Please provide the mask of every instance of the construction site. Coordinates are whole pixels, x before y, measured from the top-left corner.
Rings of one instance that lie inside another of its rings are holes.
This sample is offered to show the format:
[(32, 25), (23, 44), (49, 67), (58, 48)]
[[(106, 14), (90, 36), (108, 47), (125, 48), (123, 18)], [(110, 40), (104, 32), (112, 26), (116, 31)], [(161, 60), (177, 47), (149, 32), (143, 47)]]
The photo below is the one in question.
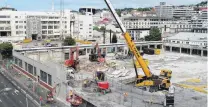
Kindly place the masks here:
[(66, 102), (75, 107), (161, 107), (165, 106), (184, 107), (207, 107), (207, 57), (202, 57), (180, 53), (168, 52), (163, 48), (163, 41), (147, 41), (135, 43), (131, 38), (130, 34), (126, 30), (111, 4), (109, 0), (105, 0), (106, 5), (107, 5), (119, 26), (126, 42), (125, 43), (103, 44), (96, 43), (85, 45), (51, 47), (42, 47), (37, 44), (37, 48), (28, 48), (16, 50), (13, 53), (15, 63), (13, 68), (31, 77), (34, 81), (38, 81), (43, 87), (52, 92), (54, 98), (57, 98)]
[[(125, 54), (125, 50), (126, 46), (120, 49), (115, 49), (115, 46), (108, 46), (107, 50), (105, 55), (103, 55), (104, 50), (100, 53), (94, 52), (98, 54), (105, 57), (98, 57), (92, 58), (93, 51), (99, 48), (98, 44), (96, 45), (91, 45), (89, 46), (91, 49), (83, 49), (84, 46), (74, 46), (67, 49), (59, 48), (61, 49), (44, 48), (24, 49), (14, 53), (14, 57), (18, 58), (23, 65), (17, 68), (21, 69), (25, 69), (24, 62), (30, 64), (34, 67), (36, 67), (37, 75), (42, 76), (39, 71), (45, 72), (51, 75), (52, 79), (51, 86), (42, 85), (49, 89), (56, 89), (55, 97), (65, 100), (72, 103), (71, 96), (71, 92), (76, 96), (74, 101), (78, 100), (77, 104), (73, 105), (81, 105), (86, 104), (101, 107), (119, 107), (126, 106), (137, 107), (138, 105), (146, 107), (162, 107), (164, 104), (165, 96), (168, 91), (161, 90), (150, 91), (150, 87), (145, 90), (136, 84), (136, 75), (140, 75), (145, 75), (140, 65), (135, 63), (137, 70), (137, 74), (135, 72), (135, 68), (132, 59), (131, 55)], [(207, 58), (198, 56), (192, 56), (185, 54), (167, 52), (160, 48), (160, 53), (154, 54), (150, 54), (143, 51), (143, 57), (150, 70), (152, 74), (157, 75), (161, 75), (161, 70), (171, 70), (171, 76), (170, 81), (175, 90), (174, 95), (174, 106), (179, 107), (185, 107), (188, 105), (192, 107), (197, 107), (195, 106), (203, 107), (207, 106), (207, 68), (206, 64), (207, 62)], [(94, 80), (97, 80), (96, 76), (100, 82), (101, 81), (107, 82), (107, 88), (104, 92), (96, 90), (97, 86)], [(105, 50), (104, 46), (101, 45), (100, 48)], [(45, 80), (46, 85), (50, 80)], [(30, 74), (36, 78), (38, 77), (33, 75), (35, 74)], [(83, 103), (87, 101), (89, 103)], [(87, 51), (89, 50), (89, 54)]]

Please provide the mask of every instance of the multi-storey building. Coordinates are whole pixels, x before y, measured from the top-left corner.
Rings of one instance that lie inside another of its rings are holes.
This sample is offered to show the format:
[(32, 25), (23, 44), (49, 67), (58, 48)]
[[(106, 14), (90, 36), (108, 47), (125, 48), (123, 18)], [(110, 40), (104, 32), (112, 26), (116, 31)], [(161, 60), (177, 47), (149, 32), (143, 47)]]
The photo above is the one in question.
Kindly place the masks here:
[(70, 11), (68, 11), (66, 10), (64, 15), (61, 18), (60, 13), (61, 12), (39, 12), (19, 11), (14, 11), (10, 9), (8, 10), (4, 10), (0, 11), (0, 32), (1, 36), (20, 36), (31, 37), (34, 39), (56, 38), (60, 37), (63, 33), (64, 36), (66, 36), (70, 34)]
[[(11, 8), (1, 8), (0, 11), (0, 36), (22, 37), (24, 38), (26, 37), (34, 39), (62, 39), (66, 37), (71, 35), (73, 36), (77, 36), (82, 39), (87, 39), (88, 37), (92, 37), (93, 33), (92, 28), (93, 21), (92, 20), (92, 16), (88, 15), (79, 15), (75, 13), (71, 13), (70, 10), (65, 10), (62, 12), (58, 11), (48, 12), (41, 12), (21, 11), (16, 11), (15, 9)], [(79, 35), (73, 35), (77, 33), (75, 32), (79, 32)]]
[(192, 17), (193, 16), (197, 14), (197, 11), (195, 11), (193, 6), (178, 6), (166, 5), (166, 3), (164, 2), (160, 2), (160, 5), (159, 6), (155, 6), (155, 9), (157, 16), (162, 17), (172, 18), (179, 19), (183, 19), (190, 20)]
[(156, 15), (160, 17), (164, 17), (171, 18), (173, 17), (173, 6), (171, 5), (166, 5), (166, 2), (160, 2), (160, 5), (159, 6), (155, 6)]
[(178, 19), (185, 19), (189, 20), (194, 16), (198, 14), (197, 11), (194, 10), (194, 7), (190, 6), (174, 6), (173, 9), (173, 18)]
[[(165, 28), (170, 26), (170, 23), (172, 23), (172, 19), (170, 18), (155, 17), (151, 17), (147, 16), (148, 17), (133, 17), (123, 18), (123, 23), (128, 32), (129, 32), (134, 40), (139, 40), (141, 38), (145, 38), (143, 37), (149, 35), (149, 31), (151, 27), (157, 27), (162, 28), (160, 27), (165, 27)], [(166, 29), (165, 30), (166, 32)]]
[(73, 12), (72, 17), (74, 17), (74, 20), (72, 21), (73, 25), (72, 24), (73, 28), (72, 26), (73, 29), (72, 36), (77, 39), (82, 40), (87, 40), (92, 39), (93, 35), (93, 19), (92, 15), (83, 15), (78, 13), (74, 13)]

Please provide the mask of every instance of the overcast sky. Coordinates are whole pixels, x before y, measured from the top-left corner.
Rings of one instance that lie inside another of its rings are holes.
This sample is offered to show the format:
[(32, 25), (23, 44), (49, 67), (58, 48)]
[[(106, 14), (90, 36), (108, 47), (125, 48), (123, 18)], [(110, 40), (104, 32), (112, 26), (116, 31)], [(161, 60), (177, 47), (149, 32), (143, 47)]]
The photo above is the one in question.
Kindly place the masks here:
[[(52, 1), (54, 1), (55, 10), (59, 10), (60, 6), (60, 0), (5, 0), (0, 0), (0, 5), (1, 7), (6, 5), (6, 4), (17, 9), (18, 10), (23, 10), (44, 11), (42, 10), (46, 11), (51, 10), (52, 5)], [(110, 0), (115, 8), (120, 8), (131, 7), (135, 8), (142, 7), (148, 7), (152, 6), (159, 5), (159, 2), (166, 2), (166, 4), (175, 5), (191, 4), (195, 4), (206, 0)], [(61, 0), (64, 1), (64, 8), (67, 9), (74, 10), (78, 10), (80, 6), (81, 7), (86, 7), (84, 6), (99, 8), (106, 8), (106, 6), (104, 2), (104, 0)]]

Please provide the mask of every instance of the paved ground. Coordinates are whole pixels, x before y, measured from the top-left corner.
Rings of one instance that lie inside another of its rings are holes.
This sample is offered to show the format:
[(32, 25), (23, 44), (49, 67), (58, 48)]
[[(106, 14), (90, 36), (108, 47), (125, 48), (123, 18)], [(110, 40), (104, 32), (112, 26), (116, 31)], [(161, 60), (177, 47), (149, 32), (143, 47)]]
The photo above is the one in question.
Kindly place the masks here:
[[(0, 90), (5, 88), (7, 87), (12, 88), (12, 90), (8, 92), (6, 92), (0, 93), (0, 107), (27, 107), (26, 99), (26, 95), (21, 92), (17, 89), (16, 88), (12, 83), (3, 76), (2, 75), (1, 73), (0, 75)], [(37, 107), (33, 102), (28, 99), (30, 98), (27, 98), (28, 104), (29, 107)]]

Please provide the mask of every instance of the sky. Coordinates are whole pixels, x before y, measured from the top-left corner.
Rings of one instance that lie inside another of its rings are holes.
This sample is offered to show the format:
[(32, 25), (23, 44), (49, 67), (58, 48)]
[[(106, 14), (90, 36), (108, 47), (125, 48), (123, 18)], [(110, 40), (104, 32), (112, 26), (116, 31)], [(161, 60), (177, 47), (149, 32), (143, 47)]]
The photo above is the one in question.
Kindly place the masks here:
[[(54, 6), (55, 10), (59, 10), (60, 8), (60, 0), (0, 0), (0, 7), (5, 6), (7, 6), (6, 5), (17, 9), (18, 10), (22, 10), (27, 11), (25, 10), (32, 11), (50, 11), (52, 7), (52, 1), (54, 1)], [(147, 7), (152, 7), (160, 4), (158, 3), (160, 2), (166, 2), (166, 4), (173, 5), (178, 5), (195, 4), (205, 0), (110, 0), (114, 7), (115, 8), (127, 8), (134, 7), (132, 8)], [(107, 8), (105, 2), (104, 4), (104, 0), (62, 0), (64, 2), (64, 9), (74, 10), (78, 10), (81, 7), (86, 7), (103, 8)]]

